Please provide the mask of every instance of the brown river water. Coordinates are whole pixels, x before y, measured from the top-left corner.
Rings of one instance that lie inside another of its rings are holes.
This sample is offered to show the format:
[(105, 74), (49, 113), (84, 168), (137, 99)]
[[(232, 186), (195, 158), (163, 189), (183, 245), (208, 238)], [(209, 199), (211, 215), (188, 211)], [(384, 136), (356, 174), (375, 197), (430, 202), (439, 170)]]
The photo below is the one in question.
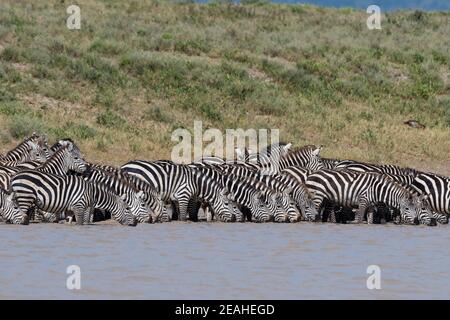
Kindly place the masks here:
[[(28, 226), (0, 225), (0, 299), (26, 298), (37, 299), (347, 299), (450, 299), (450, 226), (347, 225), (312, 223), (285, 224), (221, 223), (193, 223), (171, 222), (171, 223), (125, 227), (111, 223), (81, 226), (58, 224), (33, 224)], [(81, 272), (81, 290), (69, 290), (66, 286), (68, 265), (79, 265)], [(381, 272), (381, 289), (369, 290), (366, 285), (368, 265), (379, 265)]]

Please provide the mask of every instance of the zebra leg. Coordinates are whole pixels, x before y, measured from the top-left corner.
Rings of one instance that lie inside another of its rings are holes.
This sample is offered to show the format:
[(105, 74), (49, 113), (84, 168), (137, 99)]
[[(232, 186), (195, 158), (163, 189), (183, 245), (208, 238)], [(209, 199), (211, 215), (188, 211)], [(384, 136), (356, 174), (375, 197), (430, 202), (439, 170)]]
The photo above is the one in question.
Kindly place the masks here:
[(203, 204), (199, 201), (195, 199), (190, 199), (188, 203), (188, 205), (189, 219), (196, 222), (198, 221), (198, 216), (199, 210), (202, 205)]
[(176, 201), (171, 201), (170, 205), (172, 210), (171, 211), (172, 214), (171, 217), (172, 220), (179, 220), (179, 209), (178, 202)]
[(207, 222), (212, 222), (214, 218), (214, 216), (213, 212), (209, 206), (206, 206), (204, 210), (205, 210), (205, 211)]
[(374, 224), (374, 218), (375, 212), (373, 211), (375, 211), (373, 207), (372, 207), (368, 209), (367, 216), (367, 224)]
[(76, 219), (76, 224), (79, 225), (83, 225), (83, 223), (88, 222), (90, 217), (89, 218), (90, 212), (89, 208), (86, 208), (84, 205), (80, 204), (81, 205), (77, 205), (73, 206), (71, 210)]
[(363, 222), (363, 219), (368, 207), (369, 207), (369, 204), (367, 200), (364, 196), (358, 198), (358, 208), (357, 213), (355, 217), (355, 222), (358, 223), (358, 224)]
[(334, 209), (334, 205), (328, 201), (326, 199), (323, 204), (322, 217), (322, 222), (327, 222), (331, 219), (335, 221), (334, 222), (336, 221)]
[(179, 213), (179, 217), (178, 217), (180, 221), (186, 221), (187, 219), (188, 206), (190, 198), (188, 195), (183, 194), (179, 195), (174, 195), (174, 199), (172, 199), (178, 203)]

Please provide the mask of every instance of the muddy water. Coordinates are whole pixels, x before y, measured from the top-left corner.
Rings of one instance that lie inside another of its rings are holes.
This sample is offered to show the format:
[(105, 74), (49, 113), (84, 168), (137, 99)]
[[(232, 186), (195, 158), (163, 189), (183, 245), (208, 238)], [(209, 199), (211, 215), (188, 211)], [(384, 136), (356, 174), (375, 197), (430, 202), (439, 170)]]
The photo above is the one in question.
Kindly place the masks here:
[[(164, 224), (123, 227), (113, 224), (101, 224), (81, 227), (64, 225), (40, 224), (25, 226), (0, 225), (0, 298), (104, 299), (254, 299), (333, 299), (354, 298), (359, 299), (450, 298), (450, 226), (426, 227), (383, 225), (373, 226), (300, 223), (296, 224), (261, 224), (187, 223), (173, 222)], [(67, 290), (66, 285), (66, 267), (77, 264), (81, 269), (81, 290)], [(368, 290), (366, 285), (368, 265), (378, 265), (381, 269), (381, 290)]]

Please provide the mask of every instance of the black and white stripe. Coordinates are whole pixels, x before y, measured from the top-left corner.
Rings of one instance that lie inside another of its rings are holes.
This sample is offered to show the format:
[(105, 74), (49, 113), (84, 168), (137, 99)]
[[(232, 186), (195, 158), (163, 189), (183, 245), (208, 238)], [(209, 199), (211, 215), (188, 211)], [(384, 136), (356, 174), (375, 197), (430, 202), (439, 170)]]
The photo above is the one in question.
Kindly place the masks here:
[(114, 194), (107, 186), (100, 183), (91, 183), (78, 176), (61, 176), (34, 170), (26, 170), (19, 173), (12, 179), (11, 186), (16, 198), (20, 210), (26, 215), (33, 206), (43, 211), (56, 214), (71, 212), (76, 218), (78, 224), (88, 223), (92, 222), (93, 212), (95, 208), (111, 211), (114, 219), (123, 224), (136, 226), (136, 218), (130, 212), (126, 204), (122, 198)]
[(17, 202), (16, 202), (14, 193), (10, 193), (8, 194), (5, 190), (0, 188), (0, 217), (2, 217), (3, 221), (8, 223), (17, 224), (23, 224), (25, 225), (29, 223), (28, 215), (23, 213), (18, 206)]
[(11, 150), (5, 155), (0, 155), (0, 165), (13, 166), (17, 165), (17, 164), (29, 161), (38, 161), (43, 162), (47, 160), (49, 155), (49, 150), (46, 137), (41, 136), (34, 133), (31, 137), (24, 139), (18, 146)]
[[(361, 222), (367, 210), (372, 208), (379, 203), (384, 203), (389, 206), (399, 210), (403, 221), (410, 224), (419, 224), (418, 216), (420, 212), (418, 203), (419, 199), (410, 192), (395, 182), (379, 174), (371, 173), (359, 173), (346, 170), (335, 170), (323, 169), (309, 175), (306, 181), (306, 185), (314, 195), (314, 200), (318, 208), (325, 200), (337, 205), (345, 207), (358, 207), (356, 222)], [(372, 218), (369, 211), (368, 218), (370, 224)]]

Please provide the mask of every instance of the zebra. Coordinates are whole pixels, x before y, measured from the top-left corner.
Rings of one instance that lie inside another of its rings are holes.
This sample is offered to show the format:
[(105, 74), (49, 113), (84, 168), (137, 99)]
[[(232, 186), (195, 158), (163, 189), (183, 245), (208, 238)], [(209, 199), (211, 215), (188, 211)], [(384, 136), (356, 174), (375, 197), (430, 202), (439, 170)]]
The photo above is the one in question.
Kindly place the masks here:
[(49, 156), (48, 147), (46, 138), (33, 133), (31, 137), (25, 139), (17, 146), (13, 149), (9, 151), (6, 155), (0, 155), (0, 165), (13, 166), (28, 161), (38, 161), (43, 162), (47, 160)]
[[(291, 190), (290, 194), (291, 198), (295, 201), (296, 206), (300, 209), (300, 211), (305, 219), (309, 221), (317, 221), (320, 217), (316, 207), (313, 200), (313, 195), (309, 191), (305, 184), (300, 182), (293, 178), (287, 175), (277, 174), (274, 178), (282, 183), (287, 186), (290, 186)], [(289, 216), (290, 222), (295, 222), (300, 220), (300, 216), (296, 217)], [(271, 176), (264, 176), (264, 180)]]
[(171, 218), (165, 205), (160, 193), (152, 186), (146, 182), (135, 176), (122, 171), (121, 170), (122, 174), (126, 174), (127, 179), (129, 183), (133, 185), (133, 187), (140, 191), (143, 191), (143, 199), (147, 204), (150, 210), (151, 220), (149, 220), (153, 223), (160, 222), (170, 222)]
[(131, 212), (136, 218), (138, 222), (142, 223), (147, 222), (147, 223), (152, 222), (152, 218), (149, 207), (145, 200), (144, 191), (140, 190), (129, 181), (127, 175), (118, 170), (115, 172), (107, 172), (100, 169), (94, 169), (90, 168), (89, 172), (85, 176), (84, 174), (85, 179), (93, 183), (100, 183), (106, 185), (118, 195), (123, 196)]
[[(121, 167), (120, 169), (145, 181), (155, 188), (161, 195), (163, 200), (167, 202), (174, 201), (178, 207), (179, 216), (178, 219), (182, 221), (186, 221), (189, 202), (191, 198), (202, 197), (207, 193), (203, 193), (203, 186), (199, 185), (199, 181), (194, 172), (188, 165), (182, 165), (176, 164), (170, 161), (159, 161), (149, 162), (136, 160), (129, 162)], [(223, 208), (219, 207), (217, 202), (211, 203), (217, 211), (218, 216), (223, 217), (228, 217), (231, 213), (225, 211), (229, 209), (229, 206), (225, 205), (222, 200)], [(224, 199), (220, 197), (218, 199)], [(228, 220), (228, 218), (223, 219)]]
[[(314, 194), (314, 201), (318, 208), (326, 200), (338, 205), (346, 207), (358, 207), (356, 218), (357, 223), (362, 222), (363, 217), (367, 209), (379, 203), (384, 203), (400, 210), (401, 217), (407, 224), (419, 224), (418, 216), (420, 212), (418, 205), (423, 199), (419, 199), (410, 192), (395, 182), (379, 174), (371, 173), (360, 173), (344, 170), (335, 170), (323, 169), (309, 175), (306, 181), (306, 185)], [(369, 212), (367, 220), (369, 224), (373, 218)]]
[(29, 162), (25, 162), (14, 167), (4, 166), (0, 168), (0, 188), (8, 189), (10, 185), (11, 177), (21, 171), (29, 169), (33, 169), (45, 172), (61, 175), (65, 175), (70, 170), (77, 172), (83, 172), (86, 168), (86, 164), (83, 159), (79, 157), (78, 153), (73, 151), (72, 145), (64, 146), (51, 156), (50, 159), (43, 163), (43, 164), (37, 161)]
[(177, 204), (179, 213), (178, 219), (182, 221), (186, 220), (188, 205), (190, 198), (194, 195), (196, 186), (193, 178), (191, 169), (185, 165), (179, 165), (169, 161), (157, 161), (149, 162), (141, 160), (135, 160), (122, 165), (121, 170), (131, 175), (133, 175), (146, 182), (154, 188), (161, 194), (163, 201), (168, 202), (173, 201)]
[[(64, 176), (70, 171), (78, 173), (83, 173), (86, 169), (86, 163), (80, 154), (79, 150), (73, 148), (73, 145), (70, 143), (65, 145), (58, 150), (52, 155), (50, 159), (43, 164), (37, 167), (35, 170), (43, 172), (48, 173)], [(37, 216), (34, 218), (37, 220), (52, 222), (57, 222), (58, 220), (57, 216), (53, 213), (45, 212), (41, 210), (36, 210)]]
[[(241, 206), (239, 212), (237, 221), (244, 221), (244, 215), (249, 221), (262, 222), (267, 222), (271, 220), (272, 216), (269, 212), (264, 196), (252, 186), (240, 178), (231, 174), (222, 174), (217, 168), (210, 166), (197, 166), (197, 170), (201, 171), (202, 174), (208, 176), (219, 183), (224, 188), (229, 191), (229, 198), (235, 203)], [(238, 219), (242, 216), (242, 220)]]
[[(201, 170), (196, 169), (191, 169), (194, 173), (196, 181), (197, 186), (196, 191), (192, 198), (198, 202), (204, 202), (208, 204), (214, 214), (217, 215), (218, 219), (224, 222), (234, 222), (239, 219), (236, 216), (236, 210), (233, 206), (232, 202), (229, 198), (229, 191), (225, 188), (223, 188), (220, 184), (210, 177), (206, 175), (203, 175)], [(239, 212), (238, 215), (240, 216), (243, 214)]]
[[(218, 183), (221, 189), (227, 190), (226, 184), (223, 179), (221, 172), (217, 166), (199, 163), (193, 163), (188, 166), (201, 173), (201, 174), (209, 177), (217, 183)], [(210, 207), (207, 203), (203, 202), (203, 203), (197, 201), (193, 203), (190, 203), (190, 213), (196, 215), (201, 206), (205, 212), (207, 217), (207, 221), (212, 220), (214, 213), (209, 211)], [(230, 201), (231, 208), (237, 222), (245, 222), (245, 216), (239, 208), (239, 204), (233, 201)]]
[[(428, 195), (428, 202), (430, 205), (431, 209), (434, 213), (434, 217), (440, 221), (444, 223), (448, 223), (448, 217), (450, 214), (450, 178), (436, 174), (430, 173), (419, 173), (414, 179), (411, 185), (416, 191), (422, 194)], [(446, 220), (443, 215), (447, 216)]]
[(15, 193), (7, 193), (4, 189), (0, 189), (0, 215), (5, 222), (9, 222), (15, 224), (21, 224), (25, 225), (29, 224), (29, 219), (27, 214), (23, 214), (19, 208), (15, 199)]
[(422, 196), (425, 202), (422, 206), (422, 210), (419, 216), (420, 223), (428, 225), (435, 225), (435, 221), (441, 224), (448, 224), (448, 216), (444, 213), (440, 213), (433, 211), (430, 201), (430, 194), (414, 185), (414, 181), (416, 181), (416, 175), (408, 174), (397, 174), (385, 173), (382, 175), (395, 181), (404, 187), (411, 192), (418, 196)]
[(81, 156), (81, 152), (80, 150), (73, 140), (69, 138), (63, 138), (65, 139), (61, 139), (54, 144), (50, 147), (50, 153), (54, 153), (60, 149), (61, 148), (68, 145), (72, 145), (74, 151), (80, 154)]
[(318, 170), (324, 167), (319, 154), (322, 148), (322, 146), (317, 147), (312, 145), (308, 145), (289, 152), (283, 155), (273, 158), (264, 156), (259, 158), (260, 164), (260, 171), (264, 174), (272, 174), (277, 173), (288, 167), (293, 166), (298, 166), (303, 167), (310, 170)]
[(55, 174), (60, 175), (66, 175), (69, 171), (73, 171), (78, 173), (82, 173), (87, 169), (87, 164), (81, 155), (78, 150), (74, 149), (73, 144), (69, 144), (63, 147), (62, 147), (53, 154), (50, 159), (35, 169), (43, 172)]
[[(85, 180), (81, 177), (71, 175), (67, 176), (61, 176), (36, 170), (26, 170), (18, 173), (12, 180), (11, 188), (15, 195), (19, 208), (24, 215), (34, 206), (43, 211), (56, 214), (60, 213), (71, 212), (76, 218), (77, 224), (92, 223), (93, 208), (97, 208), (107, 210), (111, 212), (115, 220), (124, 225), (136, 226), (137, 222), (136, 218), (132, 215), (123, 198), (113, 193), (106, 185), (99, 183), (92, 183)], [(68, 221), (71, 221), (72, 216), (71, 214)]]
[(301, 216), (300, 213), (291, 207), (299, 208), (306, 218), (313, 221), (317, 218), (317, 211), (312, 201), (312, 197), (305, 185), (288, 176), (283, 176), (279, 174), (271, 175), (272, 176), (258, 174), (259, 172), (248, 168), (248, 167), (236, 165), (225, 165), (219, 169), (225, 174), (233, 174), (242, 178), (254, 178), (262, 182), (270, 188), (280, 193), (284, 193), (284, 201), (290, 201), (294, 203), (294, 207), (290, 204), (284, 203), (284, 207), (286, 208), (289, 221), (292, 222), (298, 222)]

